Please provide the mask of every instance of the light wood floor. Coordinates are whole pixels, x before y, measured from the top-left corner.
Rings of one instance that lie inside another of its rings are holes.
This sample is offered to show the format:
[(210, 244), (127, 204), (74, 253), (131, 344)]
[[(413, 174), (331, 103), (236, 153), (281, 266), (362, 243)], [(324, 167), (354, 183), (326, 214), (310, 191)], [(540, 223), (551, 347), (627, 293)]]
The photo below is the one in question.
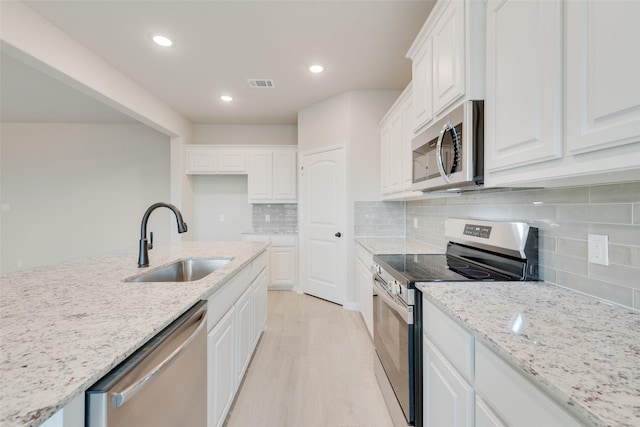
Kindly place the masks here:
[(309, 296), (286, 291), (269, 291), (267, 328), (262, 337), (225, 424), (228, 427), (390, 427), (392, 423), (373, 371), (373, 345), (359, 312), (345, 310), (340, 306)]

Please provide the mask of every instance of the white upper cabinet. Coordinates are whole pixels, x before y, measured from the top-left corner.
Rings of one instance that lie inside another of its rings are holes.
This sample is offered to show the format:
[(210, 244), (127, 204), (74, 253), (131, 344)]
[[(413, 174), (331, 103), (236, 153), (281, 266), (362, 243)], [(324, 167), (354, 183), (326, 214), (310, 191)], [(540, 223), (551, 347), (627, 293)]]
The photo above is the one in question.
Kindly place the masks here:
[(449, 1), (436, 21), (431, 33), (433, 54), (433, 109), (436, 114), (442, 111), (453, 102), (461, 97), (465, 92), (465, 84), (464, 75), (465, 59), (464, 36), (465, 32), (464, 23), (464, 3), (460, 1)]
[(432, 38), (425, 39), (419, 49), (412, 58), (412, 82), (414, 95), (413, 96), (413, 119), (412, 130), (417, 130), (429, 122), (433, 119), (433, 101), (431, 97), (433, 81), (432, 76), (433, 72), (432, 47)]
[(484, 99), (485, 57), (485, 5), (483, 1), (467, 0), (438, 1), (407, 54), (412, 61), (414, 123), (413, 130), (416, 131), (443, 114), (461, 99)]
[(640, 179), (640, 54), (640, 27), (636, 22), (640, 14), (640, 2), (619, 0), (603, 1), (594, 0), (555, 2), (543, 1), (490, 1), (487, 7), (487, 74), (485, 164), (485, 186), (555, 186), (592, 184)]
[(254, 150), (249, 153), (248, 190), (250, 203), (297, 203), (297, 197), (297, 154), (296, 147), (283, 146), (282, 148), (274, 148), (267, 150)]
[(567, 70), (566, 92), (567, 100), (567, 137), (568, 151), (572, 154), (579, 154), (638, 142), (640, 134), (640, 1), (619, 0), (615, 1), (570, 1), (566, 2), (567, 14), (566, 66)]
[(206, 145), (187, 145), (186, 149), (187, 161), (187, 174), (247, 174), (246, 159), (246, 151), (242, 147), (236, 146)]
[(381, 153), (380, 157), (381, 177), (381, 193), (385, 199), (408, 196), (412, 186), (412, 154), (411, 141), (413, 137), (414, 113), (411, 83), (400, 96), (380, 122), (380, 145)]
[(485, 148), (487, 170), (494, 171), (508, 169), (562, 157), (563, 142), (562, 123), (562, 1), (546, 1), (490, 0), (487, 4), (487, 76), (485, 110)]

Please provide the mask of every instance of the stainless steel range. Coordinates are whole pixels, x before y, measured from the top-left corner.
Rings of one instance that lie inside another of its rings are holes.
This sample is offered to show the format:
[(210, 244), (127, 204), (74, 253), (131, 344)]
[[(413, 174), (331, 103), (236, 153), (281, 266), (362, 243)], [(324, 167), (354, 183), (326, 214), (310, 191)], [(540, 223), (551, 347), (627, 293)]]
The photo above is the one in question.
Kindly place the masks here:
[(471, 281), (512, 281), (539, 280), (538, 269), (538, 229), (523, 222), (501, 222), (481, 220), (451, 218), (445, 222), (445, 234), (449, 241), (445, 254), (394, 254), (374, 256), (373, 274), (374, 290), (374, 342), (376, 354), (376, 375), (394, 422), (395, 426), (422, 426), (422, 355), (421, 294), (414, 288), (417, 282), (448, 282)]

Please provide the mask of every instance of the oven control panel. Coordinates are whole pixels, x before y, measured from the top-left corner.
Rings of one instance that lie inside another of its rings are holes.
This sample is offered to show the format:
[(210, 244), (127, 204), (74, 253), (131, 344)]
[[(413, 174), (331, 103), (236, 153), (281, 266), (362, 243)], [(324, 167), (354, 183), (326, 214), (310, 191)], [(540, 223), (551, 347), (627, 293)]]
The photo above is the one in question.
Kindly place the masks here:
[(489, 239), (491, 232), (492, 228), (491, 226), (481, 225), (469, 224), (465, 224), (463, 234), (469, 236), (477, 237), (482, 238)]

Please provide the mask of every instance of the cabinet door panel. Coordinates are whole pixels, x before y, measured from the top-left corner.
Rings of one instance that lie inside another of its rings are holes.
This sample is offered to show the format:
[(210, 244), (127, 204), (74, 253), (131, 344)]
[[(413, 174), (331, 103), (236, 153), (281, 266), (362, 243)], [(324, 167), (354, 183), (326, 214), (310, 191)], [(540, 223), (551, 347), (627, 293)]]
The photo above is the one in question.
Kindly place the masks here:
[(464, 1), (451, 1), (442, 13), (434, 27), (432, 34), (433, 52), (433, 108), (436, 115), (441, 112), (453, 102), (465, 93), (465, 72), (465, 55), (464, 36), (465, 32), (464, 17)]
[(272, 190), (273, 185), (272, 172), (272, 152), (262, 152), (256, 151), (251, 154), (250, 167), (248, 178), (249, 201), (271, 200), (273, 195)]
[(234, 310), (230, 310), (208, 335), (207, 342), (207, 409), (208, 427), (221, 427), (233, 401), (237, 385), (235, 366)]
[(562, 157), (563, 152), (562, 111), (562, 2), (507, 0), (503, 1), (490, 0), (487, 6), (487, 92), (485, 104), (486, 148), (487, 155), (486, 168), (492, 172)]
[(640, 27), (637, 22), (640, 15), (640, 1), (591, 1), (567, 2), (567, 134), (568, 146), (571, 153), (578, 154), (640, 141), (640, 85), (637, 80), (640, 75)]
[(276, 152), (273, 153), (273, 171), (274, 175), (273, 182), (273, 199), (279, 201), (295, 201), (297, 197), (296, 174), (297, 174), (296, 161), (296, 152)]
[(253, 332), (254, 338), (253, 347), (254, 349), (262, 333), (265, 329), (267, 314), (268, 285), (267, 274), (267, 270), (263, 270), (255, 281), (254, 288), (254, 295), (253, 297), (254, 301), (253, 305), (254, 309), (254, 328)]
[(237, 346), (236, 355), (237, 353), (237, 361), (236, 365), (237, 373), (237, 384), (240, 384), (243, 376), (248, 366), (251, 356), (253, 348), (254, 338), (253, 332), (254, 328), (253, 321), (253, 301), (252, 297), (253, 295), (252, 288), (249, 288), (237, 302), (235, 312), (236, 312)]
[(483, 400), (489, 403), (499, 417), (508, 425), (527, 427), (577, 427), (582, 425), (567, 412), (490, 350), (483, 345), (477, 345), (476, 350), (476, 390)]
[(409, 97), (402, 107), (402, 132), (401, 163), (402, 179), (401, 190), (405, 191), (410, 190), (412, 186), (413, 170), (412, 144), (413, 130), (414, 111), (412, 97)]
[(388, 156), (389, 156), (389, 164), (390, 192), (397, 192), (401, 190), (402, 184), (402, 148), (403, 150), (402, 110), (398, 110), (391, 120), (390, 127), (390, 144)]
[(221, 150), (218, 154), (218, 172), (223, 173), (227, 173), (231, 174), (235, 173), (239, 174), (246, 173), (246, 169), (245, 152), (238, 150)]
[(433, 118), (432, 89), (433, 85), (432, 76), (432, 39), (428, 38), (424, 43), (417, 54), (412, 60), (413, 94), (412, 93), (414, 107), (413, 111), (414, 123), (412, 128), (415, 132), (422, 127)]
[(435, 348), (426, 337), (423, 341), (424, 349), (424, 397), (424, 427), (474, 427), (474, 413), (475, 395), (474, 390), (456, 371)]
[(192, 173), (196, 174), (201, 173), (215, 173), (217, 168), (217, 153), (212, 150), (205, 150), (187, 149), (187, 173)]
[(480, 398), (476, 396), (475, 416), (476, 420), (475, 427), (506, 427), (506, 425), (497, 417), (486, 403)]
[(270, 250), (270, 283), (273, 285), (295, 285), (297, 273), (296, 264), (296, 247), (284, 247), (272, 246)]

